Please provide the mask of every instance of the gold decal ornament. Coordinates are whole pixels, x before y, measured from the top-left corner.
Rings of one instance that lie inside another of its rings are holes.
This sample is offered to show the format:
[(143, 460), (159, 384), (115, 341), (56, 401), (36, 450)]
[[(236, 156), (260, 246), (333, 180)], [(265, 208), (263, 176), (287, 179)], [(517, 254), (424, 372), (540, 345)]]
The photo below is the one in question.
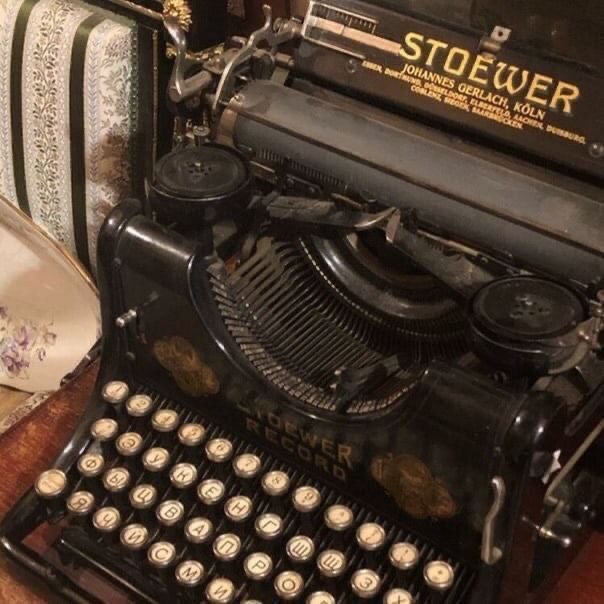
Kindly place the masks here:
[(411, 516), (418, 519), (432, 518), (437, 519), (445, 519), (454, 516), (457, 511), (457, 506), (446, 486), (440, 479), (434, 477), (428, 467), (416, 457), (407, 454), (397, 455), (388, 454), (376, 456), (371, 463), (371, 473), (375, 480), (394, 498), (401, 509)]
[(152, 349), (153, 355), (160, 364), (170, 373), (180, 389), (187, 394), (195, 397), (216, 394), (219, 390), (219, 381), (213, 369), (206, 364), (196, 350), (185, 338), (177, 336), (163, 338), (155, 342)]
[(177, 20), (178, 23), (183, 30), (188, 31), (192, 22), (192, 12), (187, 0), (164, 0), (163, 5), (163, 17), (171, 17)]

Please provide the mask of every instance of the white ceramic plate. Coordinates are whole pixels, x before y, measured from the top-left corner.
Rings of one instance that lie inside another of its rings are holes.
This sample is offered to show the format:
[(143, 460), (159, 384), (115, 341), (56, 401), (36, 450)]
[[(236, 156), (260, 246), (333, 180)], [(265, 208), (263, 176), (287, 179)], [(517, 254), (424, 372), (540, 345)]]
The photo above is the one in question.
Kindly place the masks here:
[(100, 319), (98, 293), (93, 283), (82, 268), (65, 250), (61, 245), (51, 239), (19, 210), (0, 197), (0, 384), (31, 392), (58, 390), (61, 378), (75, 367), (98, 338), (100, 331)]

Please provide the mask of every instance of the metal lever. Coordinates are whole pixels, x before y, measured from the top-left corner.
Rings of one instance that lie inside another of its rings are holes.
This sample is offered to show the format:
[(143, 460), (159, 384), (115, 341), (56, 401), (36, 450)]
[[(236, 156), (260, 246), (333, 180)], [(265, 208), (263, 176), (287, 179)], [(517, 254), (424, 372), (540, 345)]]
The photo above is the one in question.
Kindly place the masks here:
[(232, 85), (236, 68), (250, 59), (254, 54), (261, 43), (266, 43), (271, 50), (282, 44), (291, 40), (299, 35), (301, 30), (301, 24), (291, 20), (283, 22), (277, 31), (273, 31), (272, 10), (269, 5), (265, 4), (262, 7), (265, 19), (263, 26), (251, 34), (246, 43), (226, 65), (216, 90), (215, 97), (212, 109), (215, 112), (223, 99), (229, 95)]
[(556, 506), (554, 510), (550, 513), (543, 525), (538, 525), (534, 523), (529, 519), (525, 517), (522, 518), (523, 522), (530, 526), (540, 538), (557, 543), (557, 544), (563, 548), (567, 548), (572, 545), (572, 541), (571, 537), (565, 535), (561, 535), (551, 529), (563, 512), (566, 505), (565, 501), (561, 500)]
[(504, 480), (498, 476), (494, 476), (491, 481), (491, 485), (493, 492), (493, 502), (488, 512), (485, 517), (482, 536), (481, 557), (482, 561), (488, 565), (492, 565), (498, 562), (502, 556), (502, 552), (500, 548), (494, 545), (495, 539), (495, 528), (496, 520), (504, 504), (506, 494), (506, 490)]
[(384, 229), (387, 241), (396, 248), (444, 284), (455, 294), (464, 300), (470, 299), (475, 292), (482, 286), (496, 278), (490, 271), (467, 258), (463, 254), (449, 255), (436, 248), (424, 237), (417, 234), (412, 230), (401, 224), (401, 213), (397, 211), (392, 213), (389, 220)]
[(169, 16), (165, 16), (163, 22), (166, 30), (172, 39), (176, 53), (173, 67), (168, 87), (168, 95), (170, 100), (175, 103), (179, 103), (199, 94), (211, 84), (212, 78), (211, 74), (205, 71), (201, 71), (186, 79), (185, 74), (190, 67), (197, 62), (187, 59), (187, 43), (186, 36), (184, 31), (175, 18)]
[(138, 318), (138, 314), (137, 310), (133, 309), (129, 309), (129, 310), (122, 314), (118, 316), (115, 320), (115, 325), (119, 328), (123, 329)]
[(331, 227), (357, 231), (363, 231), (373, 229), (385, 224), (393, 213), (394, 209), (387, 209), (377, 213), (368, 213), (347, 209), (342, 209), (336, 203), (329, 201), (299, 197), (279, 196), (266, 199), (263, 206), (268, 215), (274, 220), (294, 223), (300, 226)]

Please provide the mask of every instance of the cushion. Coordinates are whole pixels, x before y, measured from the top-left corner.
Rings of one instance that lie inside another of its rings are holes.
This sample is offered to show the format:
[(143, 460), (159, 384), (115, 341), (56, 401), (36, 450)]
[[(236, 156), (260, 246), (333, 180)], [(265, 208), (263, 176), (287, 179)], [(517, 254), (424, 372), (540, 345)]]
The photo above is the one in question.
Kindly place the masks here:
[(0, 194), (19, 207), (54, 238), (76, 254), (86, 267), (93, 268), (96, 255), (96, 236), (104, 217), (115, 204), (133, 192), (134, 181), (142, 176), (136, 173), (136, 139), (139, 128), (137, 54), (137, 25), (134, 21), (73, 0), (0, 0), (0, 48), (8, 50), (0, 54)]

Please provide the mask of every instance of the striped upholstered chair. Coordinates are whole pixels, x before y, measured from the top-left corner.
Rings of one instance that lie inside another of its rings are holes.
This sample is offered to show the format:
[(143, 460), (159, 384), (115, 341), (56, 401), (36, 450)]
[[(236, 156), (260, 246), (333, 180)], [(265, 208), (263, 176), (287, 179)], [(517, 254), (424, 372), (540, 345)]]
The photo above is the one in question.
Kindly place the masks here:
[(164, 102), (164, 92), (171, 63), (166, 59), (162, 18), (164, 12), (177, 17), (189, 32), (189, 48), (196, 50), (225, 40), (228, 0), (0, 0), (0, 194), (16, 205), (79, 258), (85, 267), (94, 271), (97, 232), (106, 214), (118, 201), (131, 194), (143, 196), (145, 177), (151, 175), (156, 154), (169, 146), (172, 122)]
[(97, 232), (107, 212), (125, 196), (143, 194), (145, 177), (151, 173), (156, 154), (170, 142), (171, 119), (164, 104), (165, 85), (171, 65), (165, 54), (162, 17), (164, 10), (186, 22), (194, 39), (193, 48), (221, 41), (225, 36), (226, 0), (164, 0), (101, 0), (0, 0), (0, 195), (19, 207), (54, 238), (68, 248), (89, 269), (94, 271)]
[(139, 105), (148, 91), (141, 87), (137, 60), (139, 27), (134, 20), (68, 0), (0, 0), (0, 48), (7, 50), (0, 54), (0, 194), (19, 207), (52, 236), (79, 257), (88, 269), (94, 264), (97, 231), (108, 210), (123, 197), (134, 192), (141, 174), (136, 167), (141, 158), (136, 136), (146, 126)]

